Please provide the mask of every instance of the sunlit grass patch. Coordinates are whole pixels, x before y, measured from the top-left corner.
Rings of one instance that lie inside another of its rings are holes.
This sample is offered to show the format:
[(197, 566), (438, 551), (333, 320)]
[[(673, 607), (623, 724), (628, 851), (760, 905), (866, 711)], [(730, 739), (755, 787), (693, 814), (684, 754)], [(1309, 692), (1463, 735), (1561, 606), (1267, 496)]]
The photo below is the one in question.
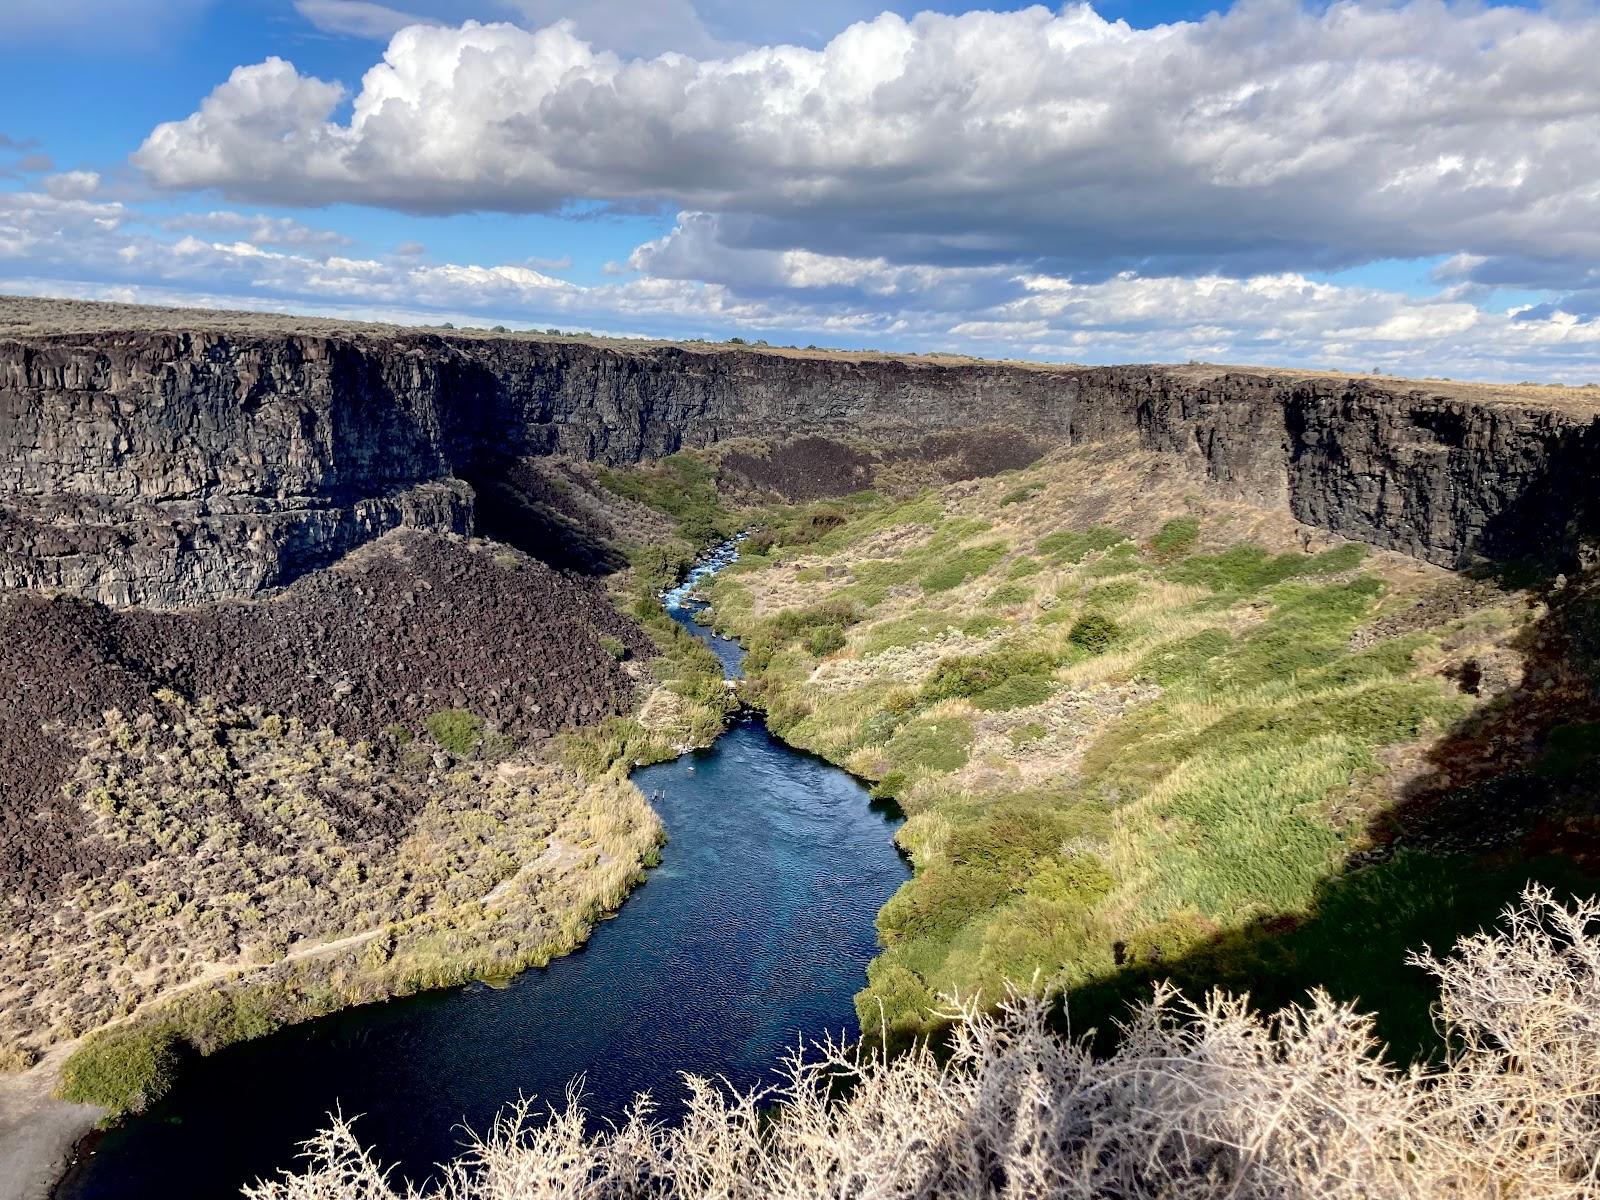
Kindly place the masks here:
[(1120, 811), (1113, 860), (1147, 920), (1158, 920), (1170, 913), (1191, 908), (1217, 921), (1235, 924), (1257, 913), (1293, 913), (1305, 910), (1317, 886), (1336, 866), (1348, 840), (1328, 823), (1322, 806), (1331, 793), (1346, 791), (1356, 772), (1371, 765), (1370, 753), (1349, 739), (1334, 734), (1266, 746), (1249, 753), (1206, 752), (1183, 763), (1161, 780), (1140, 803)]
[(949, 552), (941, 561), (920, 575), (919, 583), (925, 592), (934, 593), (948, 591), (989, 572), (1007, 555), (1008, 549), (1005, 543), (992, 542)]
[(861, 654), (870, 656), (892, 648), (912, 646), (935, 639), (948, 630), (956, 628), (958, 623), (945, 613), (927, 610), (916, 610), (904, 616), (881, 622), (869, 627), (861, 644)]
[(1096, 526), (1084, 531), (1059, 530), (1040, 539), (1035, 548), (1038, 554), (1049, 558), (1059, 564), (1073, 564), (1081, 562), (1088, 554), (1108, 550), (1120, 544), (1130, 542), (1129, 536), (1121, 531), (1105, 526)]

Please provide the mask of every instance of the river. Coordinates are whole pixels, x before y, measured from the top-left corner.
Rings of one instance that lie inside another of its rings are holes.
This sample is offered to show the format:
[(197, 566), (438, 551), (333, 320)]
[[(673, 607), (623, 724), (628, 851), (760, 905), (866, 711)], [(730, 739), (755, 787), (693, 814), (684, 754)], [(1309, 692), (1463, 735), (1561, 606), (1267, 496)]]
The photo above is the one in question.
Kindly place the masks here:
[[(163, 1103), (103, 1138), (57, 1189), (62, 1200), (214, 1200), (292, 1164), (298, 1145), (327, 1123), (328, 1113), (358, 1114), (357, 1134), (403, 1176), (421, 1182), (464, 1145), (463, 1126), (484, 1131), (506, 1103), (526, 1094), (559, 1102), (571, 1080), (583, 1077), (588, 1109), (599, 1118), (616, 1118), (636, 1092), (649, 1089), (670, 1117), (683, 1099), (681, 1071), (724, 1077), (741, 1088), (763, 1082), (784, 1050), (827, 1033), (857, 1032), (852, 999), (876, 950), (874, 915), (909, 873), (891, 841), (896, 819), (846, 773), (780, 743), (754, 716), (738, 721), (709, 749), (636, 771), (632, 778), (652, 801), (669, 834), (662, 861), (613, 918), (600, 924), (584, 949), (497, 987), (479, 984), (352, 1009), (229, 1048), (191, 1064)], [(742, 650), (698, 623), (693, 587), (737, 556), (733, 543), (714, 553), (664, 600), (671, 615), (716, 650), (731, 678), (739, 675)]]

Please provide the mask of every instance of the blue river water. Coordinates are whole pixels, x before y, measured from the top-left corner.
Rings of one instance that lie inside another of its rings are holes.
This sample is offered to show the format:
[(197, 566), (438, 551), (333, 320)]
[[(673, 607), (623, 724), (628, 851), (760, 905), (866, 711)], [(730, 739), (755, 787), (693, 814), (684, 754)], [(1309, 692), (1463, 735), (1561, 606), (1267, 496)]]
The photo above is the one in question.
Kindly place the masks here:
[[(585, 949), (496, 987), (474, 985), (349, 1010), (221, 1051), (187, 1066), (175, 1090), (150, 1113), (105, 1136), (57, 1189), (60, 1200), (215, 1200), (292, 1164), (299, 1144), (326, 1124), (329, 1112), (357, 1115), (356, 1132), (402, 1176), (420, 1183), (464, 1145), (464, 1128), (485, 1130), (505, 1104), (524, 1094), (559, 1103), (571, 1080), (581, 1077), (590, 1113), (614, 1120), (636, 1092), (648, 1089), (669, 1117), (684, 1099), (680, 1073), (690, 1071), (746, 1087), (765, 1081), (782, 1052), (828, 1033), (857, 1033), (852, 1001), (876, 948), (874, 917), (909, 871), (891, 842), (896, 819), (846, 773), (777, 742), (757, 717), (739, 720), (713, 747), (633, 773), (669, 831), (662, 861), (612, 919), (599, 924)], [(693, 586), (735, 556), (730, 545), (663, 601), (675, 618), (714, 647), (732, 676), (739, 673), (740, 648), (697, 623)]]

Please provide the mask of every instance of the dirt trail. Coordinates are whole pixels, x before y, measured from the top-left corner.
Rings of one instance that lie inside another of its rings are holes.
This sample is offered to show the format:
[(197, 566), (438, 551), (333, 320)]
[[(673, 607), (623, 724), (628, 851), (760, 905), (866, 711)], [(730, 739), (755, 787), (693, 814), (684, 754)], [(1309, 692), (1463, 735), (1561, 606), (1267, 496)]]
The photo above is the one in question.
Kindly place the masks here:
[[(81, 1139), (92, 1130), (106, 1110), (99, 1107), (60, 1100), (52, 1094), (60, 1082), (62, 1066), (81, 1042), (79, 1038), (56, 1046), (28, 1072), (0, 1075), (0, 1200), (47, 1200)], [(579, 848), (557, 839), (539, 856), (485, 894), (481, 902), (491, 907), (531, 875), (559, 875), (572, 868), (583, 856)], [(148, 998), (131, 1016), (110, 1024), (120, 1024), (180, 994), (224, 979), (241, 977), (259, 968), (225, 964), (208, 964), (197, 977)], [(338, 953), (370, 942), (390, 927), (385, 924), (329, 941), (311, 942), (294, 948), (278, 962), (297, 962)]]
[(59, 1079), (61, 1066), (74, 1047), (65, 1044), (53, 1050), (27, 1073), (0, 1075), (0, 1200), (47, 1200), (79, 1141), (91, 1131), (105, 1111), (95, 1106), (69, 1103), (51, 1095)]

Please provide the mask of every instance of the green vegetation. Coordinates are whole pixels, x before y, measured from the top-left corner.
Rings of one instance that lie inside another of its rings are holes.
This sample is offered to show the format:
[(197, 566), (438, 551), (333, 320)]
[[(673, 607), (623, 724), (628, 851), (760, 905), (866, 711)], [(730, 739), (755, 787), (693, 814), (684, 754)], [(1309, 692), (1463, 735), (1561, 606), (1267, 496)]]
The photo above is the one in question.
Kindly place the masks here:
[(1168, 521), (1150, 538), (1150, 550), (1157, 562), (1167, 562), (1192, 549), (1197, 542), (1200, 530), (1200, 521), (1192, 516)]
[(1096, 526), (1084, 531), (1060, 530), (1039, 540), (1037, 547), (1038, 553), (1062, 565), (1078, 564), (1089, 554), (1102, 552), (1129, 540), (1126, 534), (1108, 527)]
[[(428, 731), (460, 759), (447, 770), (435, 769), (427, 746), (352, 744), (324, 729), (166, 694), (160, 717), (107, 714), (103, 732), (88, 738), (72, 799), (95, 810), (109, 836), (130, 847), (138, 872), (74, 882), (63, 903), (34, 924), (0, 932), (0, 987), (28, 1000), (0, 1005), (0, 1043), (30, 1053), (87, 1034), (63, 1068), (66, 1094), (121, 1112), (146, 1107), (168, 1085), (178, 1054), (201, 1053), (350, 1005), (540, 965), (580, 944), (601, 914), (618, 904), (652, 854), (661, 828), (640, 794), (619, 778), (600, 775), (579, 785), (570, 774), (524, 754), (485, 756), (483, 722), (463, 709), (433, 714)], [(399, 837), (348, 836), (337, 803), (345, 798), (379, 797), (409, 816)], [(556, 844), (566, 847), (567, 868), (553, 875), (532, 867)], [(240, 835), (239, 813), (255, 824), (255, 838)], [(261, 851), (263, 846), (293, 846), (293, 855)]]
[[(976, 656), (958, 656), (942, 659), (922, 687), (921, 699), (929, 704), (952, 698), (973, 698), (989, 694), (1004, 685), (1023, 679), (1049, 682), (1056, 660), (1052, 653), (1036, 645), (1013, 644)], [(1035, 685), (1023, 685), (1028, 692), (1041, 690)], [(1014, 704), (1005, 707), (1019, 707)]]
[(1159, 644), (1142, 659), (1136, 669), (1136, 677), (1166, 685), (1199, 675), (1210, 662), (1230, 650), (1233, 640), (1227, 630), (1208, 628), (1187, 636)]
[(1010, 607), (1027, 603), (1034, 597), (1032, 588), (1013, 583), (1003, 585), (988, 594), (985, 602), (991, 606), (1002, 607)]
[(458, 757), (466, 757), (474, 752), (482, 741), (485, 726), (481, 718), (467, 710), (451, 709), (430, 714), (426, 720), (427, 729), (435, 741), (445, 750)]
[(951, 553), (946, 559), (922, 574), (919, 582), (924, 592), (933, 593), (947, 591), (987, 573), (1006, 556), (1007, 548), (1003, 543), (990, 543), (983, 545), (970, 547)]
[(1207, 587), (1216, 592), (1242, 594), (1258, 591), (1299, 576), (1340, 574), (1358, 568), (1365, 556), (1365, 547), (1352, 543), (1313, 556), (1296, 553), (1272, 555), (1257, 546), (1239, 545), (1214, 556), (1193, 555), (1176, 564), (1166, 572), (1168, 578), (1176, 582)]
[(627, 659), (629, 655), (626, 645), (616, 635), (602, 634), (597, 638), (603, 650), (614, 659), (619, 662)]
[[(1147, 985), (1156, 970), (1188, 964), (1276, 997), (1310, 983), (1369, 988), (1381, 976), (1374, 953), (1354, 948), (1315, 960), (1329, 936), (1321, 915), (1360, 881), (1437, 924), (1396, 919), (1381, 945), (1391, 951), (1419, 930), (1450, 924), (1426, 893), (1433, 859), (1343, 875), (1343, 863), (1366, 844), (1384, 788), (1388, 748), (1424, 740), (1459, 720), (1469, 703), (1436, 668), (1442, 633), (1354, 639), (1390, 603), (1387, 576), (1366, 571), (1360, 545), (1302, 555), (1245, 544), (1197, 553), (1206, 528), (1194, 515), (1130, 533), (1106, 524), (1056, 530), (1030, 542), (1005, 494), (900, 535), (898, 555), (854, 554), (838, 528), (804, 546), (806, 582), (823, 593), (804, 609), (756, 623), (731, 611), (733, 632), (786, 641), (769, 657), (752, 656), (750, 679), (780, 736), (846, 765), (896, 801), (909, 817), (899, 836), (917, 871), (881, 914), (882, 951), (857, 1002), (863, 1025), (899, 1036), (925, 1032), (938, 993), (953, 988), (999, 996), (1006, 980), (1033, 979), (1089, 1003)], [(1541, 770), (1565, 779), (1600, 759), (1597, 727), (1576, 722), (1547, 736)], [(1411, 1035), (1428, 999), (1414, 977), (1383, 984), (1395, 995), (1395, 1027)], [(998, 580), (974, 595), (956, 588), (986, 574)], [(806, 643), (816, 622), (843, 635)], [(775, 563), (789, 551), (780, 534), (769, 550)], [(866, 606), (855, 588), (883, 588)], [(1255, 968), (1273, 974), (1266, 983), (1245, 978)]]
[[(647, 1178), (657, 1194), (687, 1200), (832, 1194), (814, 1181), (852, 1180), (855, 1194), (949, 1200), (1064, 1194), (1060, 1181), (1087, 1181), (1072, 1194), (1147, 1200), (1213, 1196), (1331, 1198), (1578, 1200), (1591, 1194), (1600, 1122), (1594, 1099), (1593, 1064), (1600, 1056), (1600, 999), (1592, 978), (1600, 952), (1600, 907), (1591, 901), (1565, 905), (1530, 889), (1488, 933), (1430, 945), (1419, 940), (1384, 960), (1393, 975), (1410, 974), (1439, 996), (1440, 1062), (1424, 1072), (1386, 1061), (1369, 1009), (1301, 995), (1281, 1021), (1266, 1018), (1247, 995), (1166, 990), (1116, 1014), (1131, 1036), (1097, 1054), (1049, 1037), (1047, 1001), (1028, 993), (997, 1014), (965, 996), (941, 1045), (918, 1045), (899, 1055), (864, 1055), (835, 1044), (786, 1057), (776, 1088), (739, 1092), (698, 1107), (693, 1120), (661, 1126), (641, 1103), (620, 1129), (592, 1119), (573, 1097), (536, 1124), (524, 1109), (443, 1168), (456, 1200), (501, 1200), (530, 1193), (529, 1181), (571, 1180), (592, 1195), (631, 1196)], [(419, 1195), (413, 1185), (390, 1177), (342, 1119), (310, 1142), (303, 1172), (252, 1188), (257, 1200), (398, 1200)], [(1102, 883), (1090, 868), (1063, 870), (1009, 930), (1047, 954), (1057, 949), (1035, 912), (1073, 913)], [(962, 937), (903, 892), (883, 912), (897, 941)], [(876, 995), (907, 1002), (918, 986), (910, 971), (877, 961), (869, 971)], [(973, 873), (1028, 892), (1038, 877), (1012, 877), (977, 846)], [(1071, 1033), (1079, 1035), (1086, 1021), (1073, 996)]]
[(90, 1036), (65, 1064), (59, 1093), (64, 1100), (107, 1108), (112, 1116), (142, 1112), (173, 1086), (179, 1065), (178, 1046), (171, 1030), (165, 1027), (137, 1027), (109, 1029)]
[(1089, 612), (1073, 623), (1067, 638), (1074, 645), (1091, 655), (1103, 654), (1120, 639), (1122, 631), (1115, 621), (1101, 613)]
[(664, 512), (676, 521), (678, 534), (696, 549), (702, 549), (737, 533), (737, 522), (725, 504), (717, 487), (718, 469), (704, 456), (694, 452), (684, 451), (650, 463), (617, 470), (600, 469), (596, 477), (611, 492)]
[(1000, 501), (1002, 508), (1026, 502), (1044, 492), (1044, 484), (1036, 482), (1026, 484), (1007, 493)]

